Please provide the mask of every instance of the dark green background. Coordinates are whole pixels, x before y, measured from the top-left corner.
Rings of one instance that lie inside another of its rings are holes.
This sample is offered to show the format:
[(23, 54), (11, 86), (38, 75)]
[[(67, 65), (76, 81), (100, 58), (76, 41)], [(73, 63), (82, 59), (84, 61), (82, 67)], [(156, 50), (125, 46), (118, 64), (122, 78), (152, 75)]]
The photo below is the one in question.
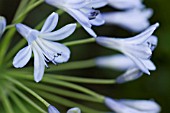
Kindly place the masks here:
[[(143, 99), (147, 99), (154, 98), (162, 107), (162, 113), (170, 113), (170, 55), (170, 8), (169, 6), (170, 2), (167, 0), (145, 0), (146, 6), (154, 9), (154, 14), (151, 19), (151, 23), (159, 22), (160, 26), (155, 34), (159, 37), (159, 43), (154, 53), (152, 61), (157, 65), (157, 70), (151, 73), (151, 76), (144, 75), (139, 79), (135, 81), (120, 85), (102, 85), (98, 86), (96, 85), (90, 86), (86, 86), (97, 91), (101, 93), (112, 97), (113, 98), (122, 98)], [(106, 49), (95, 44), (89, 44), (85, 45), (77, 46), (71, 48), (72, 52), (72, 56), (71, 60), (80, 60), (84, 59), (93, 58), (97, 56), (105, 55), (109, 55), (113, 53), (113, 51)], [(27, 17), (24, 23), (28, 24), (32, 27), (36, 25), (40, 21), (53, 11), (56, 9), (44, 4), (32, 11)], [(101, 78), (112, 78), (119, 74), (112, 70), (107, 69), (91, 68), (93, 69), (88, 69), (73, 71), (71, 71), (72, 74), (86, 76), (91, 76)], [(6, 17), (9, 24), (14, 14), (20, 0), (0, 0), (0, 14)], [(94, 28), (99, 35), (103, 35), (121, 37), (126, 37), (134, 35), (133, 33), (129, 33), (126, 31), (115, 26), (103, 26)], [(81, 39), (89, 37), (87, 33), (83, 29), (79, 29), (68, 39), (64, 40), (64, 42), (71, 40)], [(60, 16), (59, 27), (66, 24), (74, 21), (71, 17), (66, 14)], [(108, 10), (111, 8), (103, 9), (101, 10), (104, 11)], [(71, 72), (65, 72), (70, 73)]]

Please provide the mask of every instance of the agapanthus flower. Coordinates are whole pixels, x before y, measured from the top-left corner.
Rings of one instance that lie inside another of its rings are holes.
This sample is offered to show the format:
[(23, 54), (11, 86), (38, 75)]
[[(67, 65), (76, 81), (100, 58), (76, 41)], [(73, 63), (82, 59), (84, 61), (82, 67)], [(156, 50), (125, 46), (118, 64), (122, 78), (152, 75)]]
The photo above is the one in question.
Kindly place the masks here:
[(131, 9), (133, 10), (121, 11), (114, 12), (104, 13), (102, 14), (106, 22), (106, 24), (114, 24), (122, 27), (128, 30), (135, 32), (140, 32), (146, 29), (150, 24), (150, 23), (148, 19), (152, 16), (153, 12), (153, 10), (151, 9), (143, 9), (145, 10), (137, 9)]
[(155, 101), (151, 100), (136, 100), (124, 99), (118, 100), (112, 99), (108, 97), (106, 97), (105, 100), (105, 105), (113, 111), (117, 113), (159, 113), (161, 109), (160, 107)]
[[(140, 70), (136, 64), (128, 57), (122, 54), (116, 54), (118, 55), (105, 56), (96, 58), (96, 64), (97, 66), (109, 68), (118, 70), (122, 71), (126, 71), (126, 72), (116, 78), (116, 82), (119, 83), (123, 83), (134, 80), (140, 78), (143, 74), (142, 70)], [(151, 36), (147, 41), (146, 39), (145, 44), (153, 51), (157, 45), (157, 43), (158, 41), (156, 36)], [(155, 65), (148, 59), (148, 63), (149, 61), (151, 65), (152, 64), (150, 68), (149, 69), (149, 70), (153, 70), (152, 71), (156, 69)]]
[[(48, 108), (48, 113), (60, 113), (54, 106), (50, 105)], [(67, 113), (81, 113), (81, 110), (79, 108), (75, 107), (76, 108), (72, 108), (67, 111)]]
[(104, 24), (104, 20), (101, 15), (99, 10), (96, 10), (96, 8), (99, 8), (105, 6), (107, 4), (107, 0), (45, 0), (46, 3), (63, 10), (70, 14), (71, 16), (77, 20), (88, 33), (94, 37), (96, 37), (96, 33), (91, 29), (92, 25), (99, 26), (103, 24)]
[(152, 65), (154, 64), (150, 61), (151, 54), (152, 56), (152, 51), (151, 44), (148, 43), (147, 45), (146, 41), (148, 40), (152, 40), (150, 39), (152, 35), (155, 30), (159, 25), (157, 22), (156, 24), (155, 24), (151, 26), (143, 32), (138, 35), (135, 36), (130, 38), (116, 38), (102, 37), (97, 37), (96, 39), (97, 43), (103, 46), (113, 49), (117, 50), (123, 53), (131, 59), (141, 71), (147, 74), (150, 74), (149, 70), (154, 70), (152, 69), (156, 67)]
[(107, 0), (110, 2), (108, 4), (111, 6), (115, 8), (124, 10), (125, 9), (129, 9), (136, 8), (140, 9), (144, 7), (143, 3), (142, 5), (142, 0)]
[(0, 16), (0, 39), (2, 35), (5, 30), (6, 26), (6, 19), (4, 17)]
[(45, 66), (48, 67), (47, 62), (51, 61), (52, 62), (55, 64), (66, 62), (69, 60), (70, 56), (70, 50), (65, 45), (52, 41), (56, 41), (64, 39), (69, 36), (75, 31), (76, 25), (77, 24), (69, 24), (60, 29), (56, 31), (51, 31), (54, 30), (58, 22), (58, 14), (54, 13), (52, 13), (47, 19), (44, 24), (41, 30), (42, 31), (38, 31), (20, 23), (18, 24), (16, 24), (16, 28), (19, 33), (27, 40), (28, 44), (28, 46), (20, 50), (15, 57), (13, 63), (14, 67), (18, 68), (22, 68), (23, 67), (27, 64), (30, 59), (32, 55), (32, 50), (34, 54), (34, 79), (37, 83), (38, 82), (42, 79), (44, 72)]

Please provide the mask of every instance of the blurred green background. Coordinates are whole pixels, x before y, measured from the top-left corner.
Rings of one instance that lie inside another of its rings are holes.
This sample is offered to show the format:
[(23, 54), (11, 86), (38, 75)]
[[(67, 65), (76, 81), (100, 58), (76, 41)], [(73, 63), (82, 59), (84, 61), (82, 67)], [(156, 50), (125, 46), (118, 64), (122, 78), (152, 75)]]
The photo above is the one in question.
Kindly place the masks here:
[[(170, 103), (170, 6), (169, 8), (170, 1), (166, 0), (145, 0), (146, 6), (154, 9), (154, 14), (151, 19), (151, 23), (159, 22), (160, 26), (155, 34), (159, 37), (159, 42), (158, 46), (155, 51), (152, 59), (156, 66), (157, 66), (157, 70), (151, 73), (151, 77), (146, 75), (135, 81), (120, 85), (91, 85), (85, 86), (97, 91), (102, 94), (110, 96), (114, 98), (118, 98), (141, 99), (154, 99), (161, 105), (162, 109), (162, 113), (170, 113), (170, 107), (169, 109)], [(72, 52), (72, 56), (71, 60), (81, 60), (86, 59), (93, 58), (97, 56), (109, 55), (113, 54), (113, 51), (104, 48), (96, 44), (88, 44), (72, 47), (71, 48)], [(86, 77), (105, 78), (113, 78), (120, 74), (119, 73), (109, 69), (89, 68), (91, 69), (85, 69), (73, 71), (65, 72), (63, 73), (74, 75), (81, 75)], [(31, 11), (24, 22), (25, 24), (29, 24), (31, 27), (35, 26), (38, 22), (47, 17), (51, 12), (56, 10), (52, 7), (45, 4), (43, 4), (35, 9), (36, 10)], [(0, 0), (0, 14), (6, 17), (9, 25), (10, 24), (16, 9), (19, 3), (19, 0)], [(134, 34), (128, 32), (116, 26), (104, 26), (98, 27), (94, 27), (95, 31), (100, 35), (114, 36), (119, 37), (126, 37), (134, 35)], [(72, 40), (76, 40), (90, 37), (83, 29), (79, 29), (69, 38), (63, 41), (66, 42)], [(71, 17), (64, 13), (60, 18), (59, 24), (58, 28), (66, 24), (71, 22), (75, 22)], [(102, 11), (108, 10), (103, 8)]]

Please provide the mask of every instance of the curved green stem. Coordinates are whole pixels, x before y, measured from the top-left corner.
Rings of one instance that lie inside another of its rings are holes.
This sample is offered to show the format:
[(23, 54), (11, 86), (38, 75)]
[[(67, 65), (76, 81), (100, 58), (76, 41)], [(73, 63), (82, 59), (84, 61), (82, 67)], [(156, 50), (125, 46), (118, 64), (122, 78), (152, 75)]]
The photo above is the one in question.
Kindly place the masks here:
[(84, 39), (73, 41), (68, 42), (64, 43), (63, 44), (67, 46), (73, 46), (77, 45), (90, 43), (95, 42), (95, 38), (86, 38), (88, 39)]
[(18, 23), (18, 19), (19, 20), (22, 18), (29, 12), (33, 9), (35, 8), (44, 2), (44, 0), (38, 0), (38, 1), (32, 4), (22, 13), (17, 17), (15, 18), (13, 22), (16, 23)]
[(29, 82), (25, 82), (24, 80), (24, 83), (30, 87), (32, 87), (32, 88), (37, 90), (35, 91), (39, 90), (37, 89), (42, 90), (46, 92), (50, 92), (56, 94), (58, 94), (64, 96), (78, 99), (83, 100), (94, 102), (96, 102), (100, 103), (102, 102), (90, 96), (83, 94), (71, 91), (58, 88), (42, 84), (37, 84), (39, 85), (36, 84), (35, 86), (35, 83)]
[(15, 94), (11, 92), (10, 95), (12, 99), (18, 107), (22, 112), (23, 113), (30, 113), (29, 110), (25, 107), (21, 101)]
[(3, 89), (0, 89), (1, 91), (1, 97), (3, 105), (5, 109), (6, 113), (14, 113), (11, 105), (7, 96), (7, 95)]
[(93, 79), (89, 78), (75, 77), (62, 75), (46, 74), (47, 77), (48, 75), (48, 77), (61, 80), (73, 82), (81, 83), (96, 84), (114, 84), (115, 82), (115, 80), (113, 79), (106, 80), (104, 79)]
[(37, 110), (42, 113), (48, 113), (45, 111), (40, 107), (36, 104), (24, 94), (14, 87), (15, 88), (11, 88), (11, 90), (15, 92), (16, 94), (22, 98), (24, 99), (22, 100), (25, 100), (27, 102), (33, 107)]
[[(42, 82), (44, 82), (52, 84), (66, 87), (77, 90), (92, 96), (94, 97), (102, 102), (103, 102), (105, 97), (104, 96), (97, 93), (91, 90), (81, 86), (71, 83), (64, 81), (59, 80), (55, 80), (52, 78), (51, 78), (44, 76)], [(18, 74), (14, 74), (10, 73), (10, 75), (11, 75), (22, 78), (22, 79), (26, 79), (33, 80), (33, 77), (31, 76), (23, 76), (22, 74), (20, 75)]]
[(49, 67), (46, 71), (47, 72), (57, 71), (61, 71), (65, 70), (63, 71), (67, 70), (82, 69), (94, 67), (96, 66), (95, 59), (89, 59), (89, 60), (75, 61), (64, 63), (57, 66), (55, 65), (49, 65), (50, 69)]
[(5, 76), (5, 78), (15, 84), (23, 89), (35, 97), (47, 107), (50, 105), (49, 103), (37, 94), (33, 91), (27, 87), (23, 84), (16, 80), (10, 77)]

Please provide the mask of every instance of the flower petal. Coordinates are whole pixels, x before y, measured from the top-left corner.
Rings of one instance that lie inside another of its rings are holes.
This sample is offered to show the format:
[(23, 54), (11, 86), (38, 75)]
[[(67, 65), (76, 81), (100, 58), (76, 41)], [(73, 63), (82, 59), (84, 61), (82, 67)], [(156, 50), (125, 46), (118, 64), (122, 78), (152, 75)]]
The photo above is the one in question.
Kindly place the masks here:
[(133, 9), (131, 10), (123, 11), (111, 12), (107, 13), (103, 13), (103, 16), (107, 24), (115, 24), (124, 28), (131, 31), (136, 32), (140, 32), (146, 29), (150, 24), (148, 19), (151, 17), (152, 13), (151, 14), (151, 9), (139, 10), (141, 9)]
[(96, 38), (96, 42), (101, 45), (105, 47), (111, 48), (112, 49), (118, 50), (122, 49), (120, 48), (122, 40), (122, 39), (108, 37), (100, 36)]
[(75, 107), (76, 108), (72, 108), (67, 111), (67, 113), (81, 113), (81, 110), (79, 108)]
[(126, 39), (127, 42), (133, 44), (140, 44), (146, 41), (153, 33), (159, 25), (159, 23), (157, 23), (151, 26), (143, 32), (136, 36), (129, 38)]
[(126, 55), (131, 59), (132, 59), (132, 60), (136, 65), (137, 66), (138, 66), (140, 70), (149, 75), (150, 75), (150, 73), (148, 69), (147, 68), (140, 59), (128, 53), (123, 53)]
[(22, 49), (18, 52), (14, 58), (13, 63), (14, 67), (18, 68), (22, 68), (23, 67), (27, 64), (30, 59), (32, 54), (32, 50), (30, 45)]
[(67, 9), (67, 12), (74, 18), (82, 25), (84, 26), (91, 27), (91, 25), (89, 20), (87, 16), (88, 15), (83, 14), (81, 11), (73, 9)]
[(86, 6), (86, 4), (85, 0), (45, 0), (46, 3), (55, 7), (60, 8), (63, 10), (65, 10), (65, 8), (70, 8), (79, 9), (85, 6)]
[(117, 54), (119, 55), (106, 56), (102, 57), (98, 57), (96, 60), (96, 65), (98, 66), (111, 68), (112, 69), (121, 70), (123, 71), (129, 69), (130, 67), (134, 67), (136, 66), (133, 61), (126, 56), (121, 54)]
[(130, 107), (132, 107), (138, 110), (143, 111), (149, 113), (159, 113), (161, 108), (160, 107), (155, 101), (151, 100), (134, 100), (122, 99), (124, 100), (119, 100), (119, 102)]
[(99, 15), (97, 15), (95, 19), (90, 20), (90, 22), (92, 25), (99, 26), (104, 24), (105, 22), (105, 21), (100, 13)]
[(93, 8), (91, 7), (96, 8), (100, 8), (106, 5), (107, 5), (108, 1), (109, 0), (87, 0), (88, 3), (89, 1), (88, 6), (88, 7)]
[(6, 19), (4, 17), (0, 16), (0, 39), (6, 27)]
[(115, 100), (108, 97), (106, 97), (105, 100), (105, 105), (113, 111), (117, 113), (143, 113), (141, 110), (141, 112), (137, 110), (127, 106), (123, 104), (118, 101)]
[(156, 67), (151, 60), (147, 59), (149, 60), (142, 59), (141, 60), (147, 69), (148, 68), (150, 70), (156, 70)]
[(120, 84), (123, 83), (137, 79), (142, 76), (143, 73), (137, 68), (135, 67), (136, 68), (132, 68), (128, 69), (125, 73), (121, 75), (116, 78), (116, 82)]
[(54, 106), (50, 105), (48, 108), (48, 113), (60, 113)]
[(25, 38), (27, 38), (29, 34), (33, 29), (23, 24), (19, 23), (20, 24), (16, 24), (16, 28), (19, 33)]
[(43, 40), (41, 40), (45, 46), (49, 49), (52, 49), (50, 50), (54, 52), (53, 56), (54, 54), (53, 58), (54, 57), (53, 61), (54, 60), (53, 64), (54, 63), (60, 63), (67, 62), (69, 60), (70, 56), (70, 52), (69, 48), (62, 44), (56, 42), (52, 42), (45, 40), (41, 39)]
[(69, 24), (56, 31), (48, 33), (40, 33), (42, 34), (38, 35), (44, 39), (54, 41), (56, 41), (64, 39), (69, 36), (74, 32), (76, 28), (76, 24)]
[(40, 51), (39, 51), (34, 48), (33, 47), (34, 59), (34, 80), (37, 82), (41, 81), (44, 74), (45, 65), (44, 62), (44, 58), (43, 60), (41, 56), (40, 53), (41, 55)]
[(125, 45), (125, 47), (123, 47), (121, 51), (124, 53), (125, 52), (127, 52), (133, 55), (134, 56), (139, 57), (137, 58), (148, 59), (151, 57), (152, 53), (151, 49), (145, 45), (129, 45), (131, 44), (127, 45), (129, 44)]
[(59, 18), (57, 13), (53, 12), (46, 20), (41, 30), (41, 33), (45, 33), (50, 32), (53, 30), (54, 30), (54, 29), (56, 26), (58, 22), (58, 18)]
[(125, 9), (136, 8), (140, 9), (144, 7), (143, 3), (142, 5), (142, 0), (109, 0), (109, 5), (111, 5), (111, 6), (116, 8), (119, 9)]

